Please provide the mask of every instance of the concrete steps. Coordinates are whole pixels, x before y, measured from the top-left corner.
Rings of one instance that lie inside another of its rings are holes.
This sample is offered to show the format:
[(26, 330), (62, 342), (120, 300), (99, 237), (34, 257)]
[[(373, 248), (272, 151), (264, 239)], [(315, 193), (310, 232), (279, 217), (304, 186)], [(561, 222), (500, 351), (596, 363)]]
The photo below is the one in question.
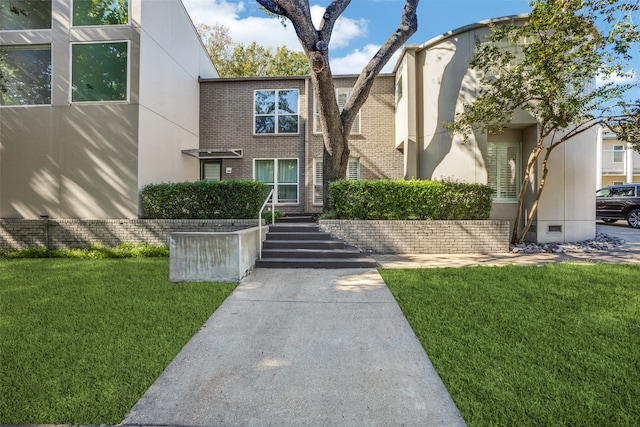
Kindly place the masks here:
[(295, 217), (288, 219), (284, 217), (277, 221), (275, 225), (270, 226), (266, 239), (263, 243), (262, 254), (262, 259), (256, 261), (256, 267), (267, 268), (374, 268), (378, 266), (374, 259), (362, 253), (356, 248), (347, 244), (343, 241), (332, 237), (329, 233), (320, 230), (317, 224), (311, 221), (311, 217)]

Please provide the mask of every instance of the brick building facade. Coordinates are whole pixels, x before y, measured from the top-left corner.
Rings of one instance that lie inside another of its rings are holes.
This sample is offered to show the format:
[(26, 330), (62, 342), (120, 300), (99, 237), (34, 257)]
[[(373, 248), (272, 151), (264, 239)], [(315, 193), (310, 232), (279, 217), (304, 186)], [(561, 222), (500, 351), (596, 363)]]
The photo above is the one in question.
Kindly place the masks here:
[[(284, 176), (282, 165), (296, 170), (296, 183), (270, 183), (288, 193), (286, 197), (279, 197), (277, 209), (286, 212), (319, 212), (322, 208), (320, 198), (321, 166), (323, 140), (314, 110), (314, 100), (309, 76), (293, 77), (221, 79), (201, 79), (200, 145), (197, 150), (184, 150), (201, 159), (201, 178), (218, 179), (261, 179), (262, 168), (273, 168), (273, 174)], [(376, 80), (368, 99), (361, 109), (350, 138), (351, 157), (348, 179), (388, 179), (403, 178), (403, 154), (394, 148), (395, 96), (394, 91), (395, 79), (394, 75), (379, 75)], [(355, 83), (357, 76), (340, 76), (335, 78), (336, 95), (340, 105)], [(277, 97), (281, 102), (290, 101), (285, 115), (270, 114)], [(263, 113), (257, 113), (262, 95), (275, 100)], [(260, 128), (264, 122), (272, 124), (281, 123), (282, 129)]]

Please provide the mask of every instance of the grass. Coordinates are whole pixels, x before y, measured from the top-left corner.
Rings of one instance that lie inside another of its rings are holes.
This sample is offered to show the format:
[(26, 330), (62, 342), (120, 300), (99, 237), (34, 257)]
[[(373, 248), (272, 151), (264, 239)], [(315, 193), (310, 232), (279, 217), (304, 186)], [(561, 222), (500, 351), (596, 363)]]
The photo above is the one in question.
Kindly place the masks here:
[(0, 407), (0, 424), (117, 424), (192, 336), (230, 293), (235, 288), (234, 284), (206, 283), (169, 283), (169, 258), (95, 259), (89, 252), (76, 259), (0, 259)]
[(640, 419), (640, 266), (597, 264), (593, 265), (559, 264), (540, 267), (479, 267), (459, 269), (380, 270), (384, 279), (418, 337), (469, 426), (637, 426)]

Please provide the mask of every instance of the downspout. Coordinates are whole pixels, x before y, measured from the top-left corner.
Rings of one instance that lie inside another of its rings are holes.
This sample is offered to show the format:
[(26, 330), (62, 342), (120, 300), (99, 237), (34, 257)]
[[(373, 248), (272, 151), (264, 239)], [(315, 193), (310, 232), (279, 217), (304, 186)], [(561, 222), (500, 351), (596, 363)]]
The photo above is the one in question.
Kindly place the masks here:
[(626, 162), (626, 177), (627, 183), (632, 183), (633, 181), (633, 148), (631, 143), (627, 143), (626, 146), (625, 158)]
[(602, 163), (603, 151), (602, 153), (603, 147), (603, 132), (602, 127), (598, 127), (597, 134), (597, 143), (596, 166), (596, 190), (602, 187)]
[[(309, 88), (310, 76), (306, 76), (305, 79), (306, 110), (306, 117), (304, 142), (305, 146), (305, 163), (304, 171), (305, 193), (305, 212), (310, 212), (310, 195), (312, 198), (314, 193), (313, 185), (309, 185), (309, 148), (311, 119), (309, 119), (310, 107), (312, 96), (309, 92)], [(308, 191), (311, 186), (311, 193)]]

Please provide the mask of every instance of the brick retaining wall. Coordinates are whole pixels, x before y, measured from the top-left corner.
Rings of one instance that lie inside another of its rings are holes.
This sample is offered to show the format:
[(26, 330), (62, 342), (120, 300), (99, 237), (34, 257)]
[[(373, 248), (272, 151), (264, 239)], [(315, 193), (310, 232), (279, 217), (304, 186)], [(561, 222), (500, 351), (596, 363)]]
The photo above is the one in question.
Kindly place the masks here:
[(259, 225), (256, 219), (202, 220), (151, 219), (134, 219), (88, 220), (66, 219), (29, 220), (25, 219), (0, 219), (0, 250), (14, 250), (32, 247), (47, 247), (53, 249), (86, 248), (93, 244), (101, 244), (105, 246), (112, 247), (122, 243), (147, 243), (153, 245), (168, 245), (170, 232), (231, 232)]
[(408, 221), (344, 220), (319, 220), (320, 227), (363, 251), (377, 253), (420, 253), (424, 254), (469, 253), (503, 253), (509, 251), (510, 226), (509, 221), (486, 220), (452, 221)]

